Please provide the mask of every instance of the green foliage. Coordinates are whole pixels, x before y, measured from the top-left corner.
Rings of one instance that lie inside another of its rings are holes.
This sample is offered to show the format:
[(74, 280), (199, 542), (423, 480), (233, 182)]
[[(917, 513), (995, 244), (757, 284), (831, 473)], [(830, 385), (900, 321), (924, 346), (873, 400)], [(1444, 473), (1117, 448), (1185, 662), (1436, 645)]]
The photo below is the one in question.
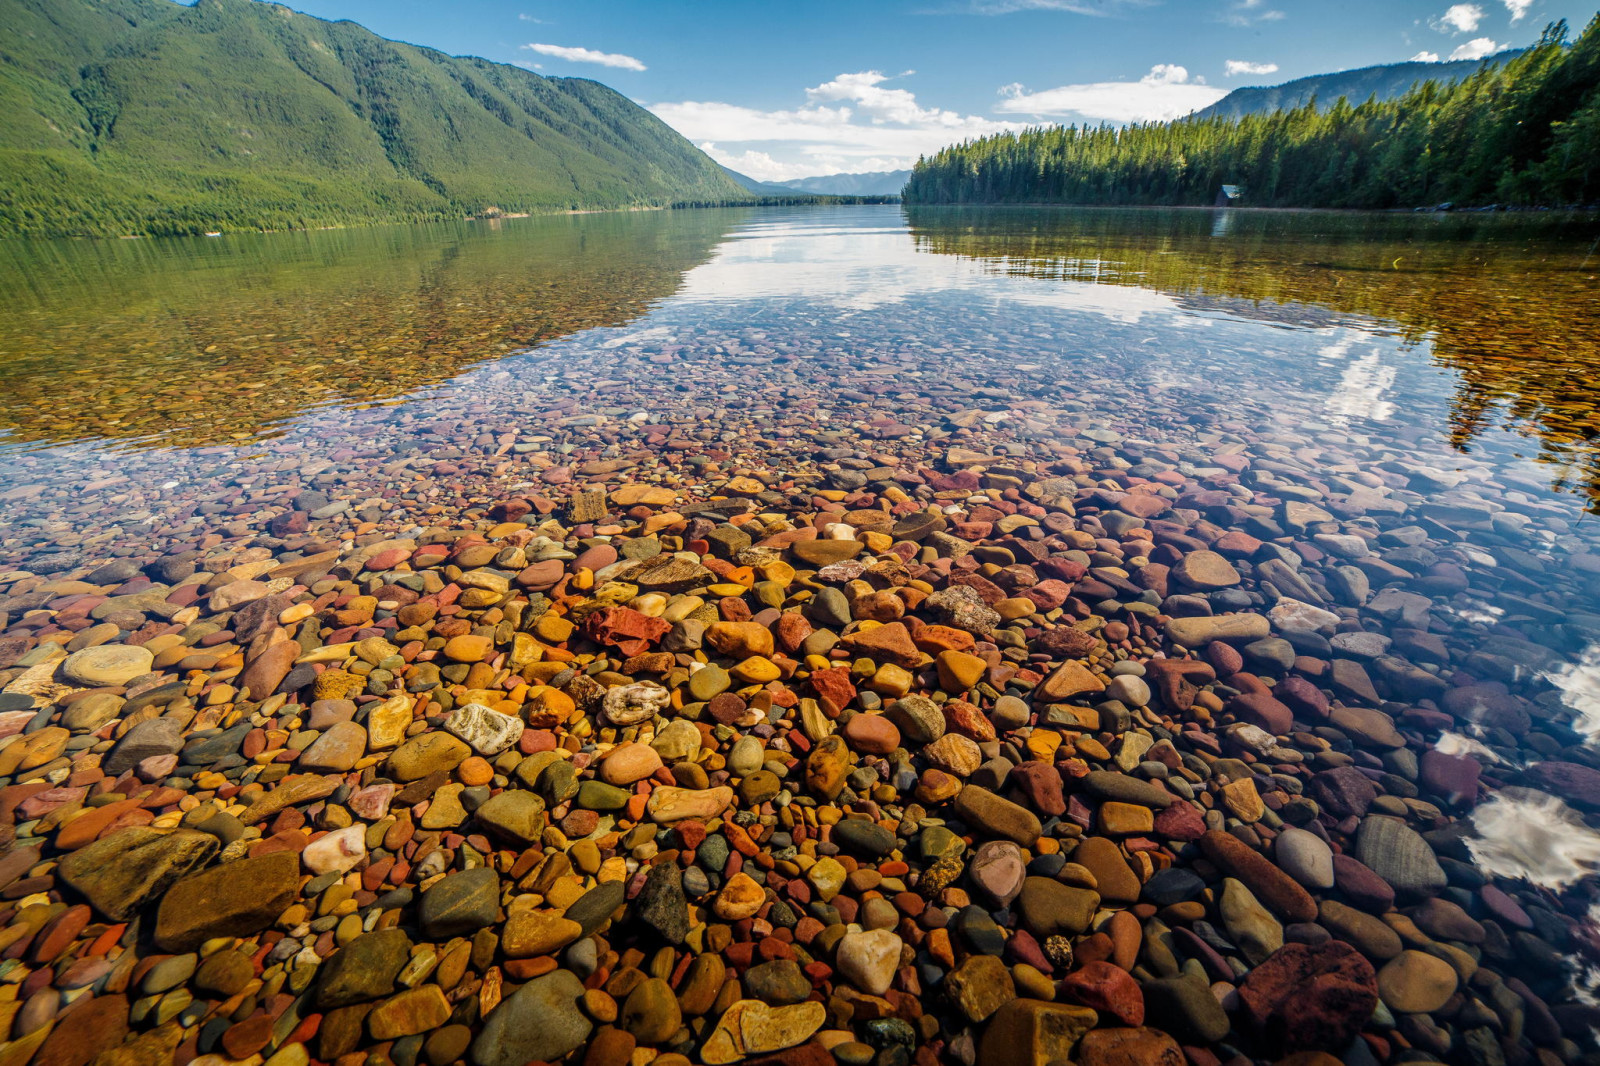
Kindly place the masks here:
[(1500, 66), (1488, 66), (1452, 86), (1425, 82), (1398, 99), (1352, 105), (1342, 96), (1331, 108), (1319, 108), (1314, 100), (1288, 111), (1110, 127), (1050, 127), (968, 141), (919, 161), (904, 192), (906, 203), (1031, 203), (1209, 205), (1222, 184), (1242, 185), (1250, 205), (1379, 208), (1407, 207), (1449, 201), (1461, 204), (1563, 204), (1600, 202), (1600, 18), (1599, 14), (1569, 48), (1564, 21), (1548, 27), (1537, 45)]
[(326, 22), (259, 0), (201, 0), (191, 8), (161, 0), (0, 0), (0, 23), (9, 28), (0, 45), (0, 236), (179, 234), (211, 230), (296, 228), (470, 215), (492, 206), (506, 212), (665, 206), (680, 202), (748, 202), (749, 196), (706, 156), (659, 120), (610, 88), (589, 80), (546, 78), (519, 68), (388, 41), (350, 22)]

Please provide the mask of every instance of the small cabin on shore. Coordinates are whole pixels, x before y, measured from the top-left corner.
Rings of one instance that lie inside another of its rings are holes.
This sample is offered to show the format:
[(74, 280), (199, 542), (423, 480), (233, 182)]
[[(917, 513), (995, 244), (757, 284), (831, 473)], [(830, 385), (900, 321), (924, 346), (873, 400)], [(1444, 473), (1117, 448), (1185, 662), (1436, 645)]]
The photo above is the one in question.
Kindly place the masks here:
[(1242, 200), (1243, 194), (1242, 186), (1230, 184), (1222, 184), (1214, 202), (1214, 207), (1228, 207), (1239, 206)]

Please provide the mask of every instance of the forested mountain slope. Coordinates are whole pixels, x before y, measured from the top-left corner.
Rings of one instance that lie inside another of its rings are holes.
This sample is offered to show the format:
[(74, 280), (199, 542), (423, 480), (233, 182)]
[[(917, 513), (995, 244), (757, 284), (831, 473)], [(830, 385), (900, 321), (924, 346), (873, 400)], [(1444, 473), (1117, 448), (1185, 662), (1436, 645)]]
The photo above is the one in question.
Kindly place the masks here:
[(648, 112), (599, 82), (542, 77), (528, 70), (382, 39), (354, 23), (324, 21), (257, 0), (201, 0), (191, 8), (162, 0), (0, 0), (0, 185), (0, 235), (101, 234), (194, 232), (211, 229), (276, 228), (462, 215), (493, 206), (509, 212), (742, 200), (749, 196), (704, 154)]

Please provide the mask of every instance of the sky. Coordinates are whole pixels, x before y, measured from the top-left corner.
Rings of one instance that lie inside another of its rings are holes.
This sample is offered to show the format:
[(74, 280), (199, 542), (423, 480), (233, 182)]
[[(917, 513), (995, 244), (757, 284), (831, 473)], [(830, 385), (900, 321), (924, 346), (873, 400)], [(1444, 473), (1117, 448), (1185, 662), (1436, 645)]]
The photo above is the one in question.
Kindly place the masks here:
[(723, 0), (416, 0), (289, 0), (290, 6), (321, 18), (354, 20), (385, 37), (527, 67), (549, 77), (592, 77), (645, 106), (724, 165), (761, 180), (780, 181), (811, 175), (901, 169), (949, 144), (999, 131), (1049, 123), (1119, 123), (1176, 118), (1212, 103), (1233, 88), (1410, 59), (1472, 58), (1535, 42), (1546, 23), (1565, 17), (1576, 35), (1595, 13), (1596, 0), (971, 0), (808, 0), (801, 4)]

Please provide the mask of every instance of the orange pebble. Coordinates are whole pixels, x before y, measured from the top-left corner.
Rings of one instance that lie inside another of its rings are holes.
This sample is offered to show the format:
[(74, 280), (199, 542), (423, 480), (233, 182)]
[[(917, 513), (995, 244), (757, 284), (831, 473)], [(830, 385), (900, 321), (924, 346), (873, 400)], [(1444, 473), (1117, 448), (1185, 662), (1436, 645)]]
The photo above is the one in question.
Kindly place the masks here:
[(457, 768), (456, 773), (459, 780), (464, 784), (470, 786), (486, 785), (492, 780), (494, 773), (493, 767), (483, 758), (476, 756), (471, 756), (464, 760)]

